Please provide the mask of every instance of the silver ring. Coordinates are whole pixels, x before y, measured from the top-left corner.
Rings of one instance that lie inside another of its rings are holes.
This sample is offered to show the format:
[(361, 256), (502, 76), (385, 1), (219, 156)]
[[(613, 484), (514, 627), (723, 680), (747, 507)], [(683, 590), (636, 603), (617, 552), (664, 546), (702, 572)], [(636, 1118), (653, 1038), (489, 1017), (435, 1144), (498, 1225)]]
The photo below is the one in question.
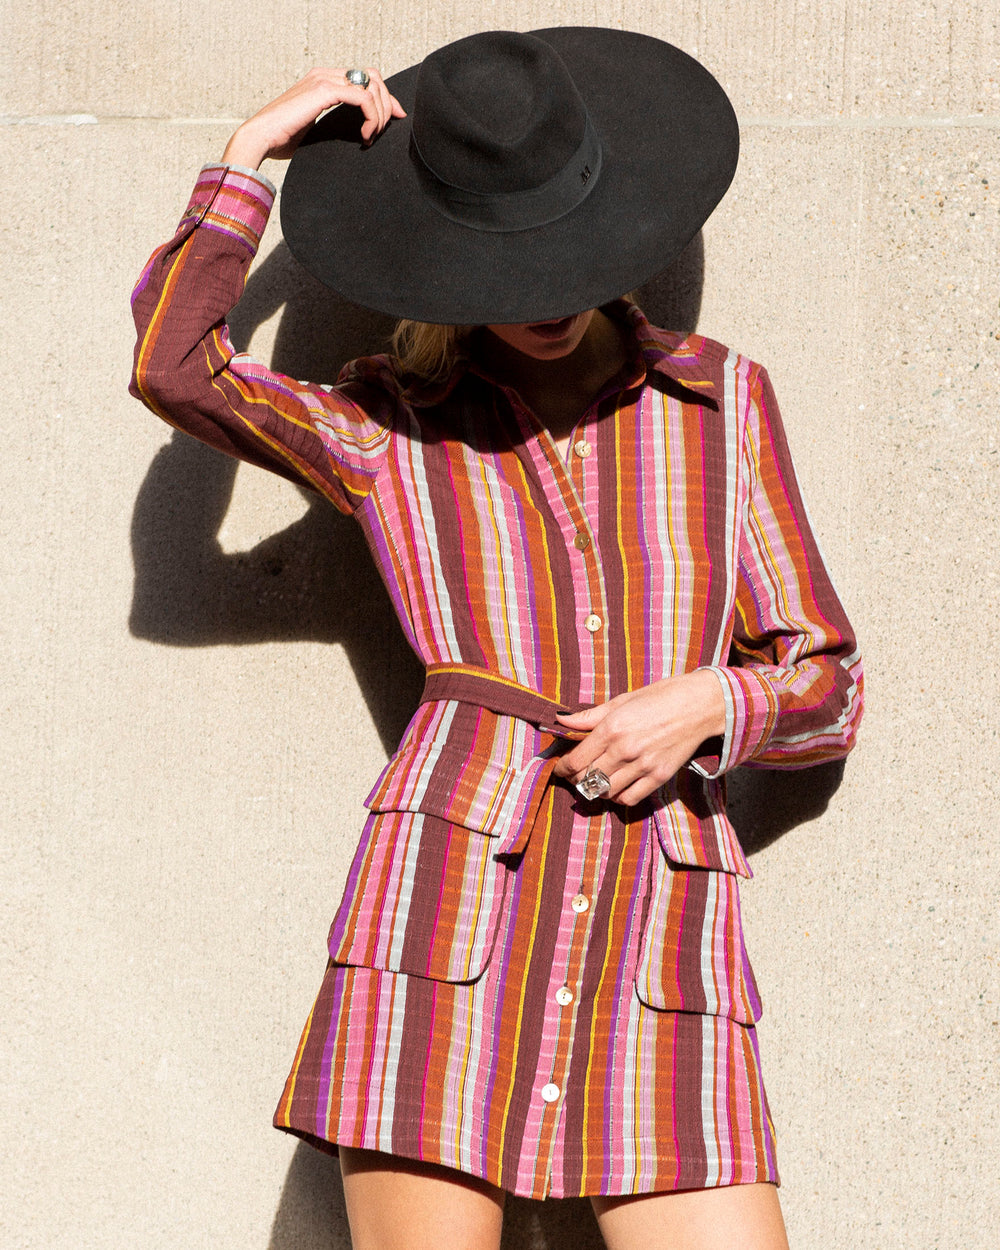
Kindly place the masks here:
[(349, 84), (361, 87), (363, 89), (367, 89), (370, 83), (370, 75), (363, 69), (348, 69), (345, 73), (346, 80)]
[(590, 766), (580, 782), (576, 783), (576, 789), (586, 799), (591, 801), (599, 798), (610, 791), (610, 781), (607, 775), (595, 766)]

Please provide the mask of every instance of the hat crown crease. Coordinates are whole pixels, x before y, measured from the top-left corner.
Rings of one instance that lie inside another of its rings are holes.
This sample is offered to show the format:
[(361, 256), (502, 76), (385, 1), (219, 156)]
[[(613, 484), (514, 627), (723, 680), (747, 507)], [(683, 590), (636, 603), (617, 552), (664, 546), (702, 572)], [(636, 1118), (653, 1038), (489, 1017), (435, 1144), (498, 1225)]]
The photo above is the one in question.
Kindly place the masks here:
[(448, 217), (481, 230), (518, 230), (548, 223), (568, 213), (591, 192), (601, 169), (601, 145), (585, 105), (566, 66), (552, 47), (534, 36), (497, 32), (463, 39), (425, 58), (417, 79), (412, 117), (410, 155), (431, 202)]

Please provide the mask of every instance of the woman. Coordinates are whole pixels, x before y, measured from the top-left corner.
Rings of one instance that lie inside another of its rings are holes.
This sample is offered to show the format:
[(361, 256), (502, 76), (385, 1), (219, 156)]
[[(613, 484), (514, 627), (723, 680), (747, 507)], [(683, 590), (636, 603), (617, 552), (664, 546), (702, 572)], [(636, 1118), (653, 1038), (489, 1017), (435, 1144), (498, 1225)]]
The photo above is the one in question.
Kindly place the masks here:
[[(738, 878), (750, 872), (724, 811), (724, 772), (740, 763), (801, 766), (847, 753), (861, 714), (861, 669), (855, 643), (804, 516), (770, 383), (760, 366), (710, 340), (655, 330), (621, 293), (668, 265), (705, 221), (733, 177), (739, 138), (724, 92), (692, 59), (658, 40), (616, 31), (574, 28), (461, 39), (385, 84), (377, 71), (315, 71), (235, 131), (220, 165), (205, 167), (177, 235), (152, 257), (133, 298), (139, 333), (133, 391), (158, 414), (214, 446), (309, 485), (358, 519), (428, 679), (421, 705), (367, 802), (370, 813), (330, 935), (330, 964), (275, 1117), (276, 1125), (339, 1153), (355, 1247), (497, 1246), (504, 1193), (590, 1195), (608, 1246), (783, 1247), (786, 1243), (776, 1195), (777, 1170), (753, 1027), (761, 1009), (740, 929)], [(404, 318), (393, 355), (353, 362), (333, 389), (294, 382), (231, 350), (225, 328), (274, 196), (258, 165), (296, 153), (283, 185), (283, 226), (292, 251), (320, 278), (353, 299)]]

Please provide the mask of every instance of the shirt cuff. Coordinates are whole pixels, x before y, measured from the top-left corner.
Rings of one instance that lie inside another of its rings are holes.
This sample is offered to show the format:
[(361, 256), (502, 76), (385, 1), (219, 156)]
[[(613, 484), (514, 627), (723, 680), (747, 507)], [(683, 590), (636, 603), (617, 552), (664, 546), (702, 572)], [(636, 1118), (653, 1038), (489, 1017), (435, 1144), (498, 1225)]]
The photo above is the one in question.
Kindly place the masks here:
[(189, 203), (181, 220), (181, 227), (195, 225), (221, 232), (239, 240), (254, 254), (258, 249), (276, 194), (273, 183), (257, 171), (234, 165), (210, 164), (202, 168)]
[[(705, 745), (710, 747), (690, 761), (690, 768), (707, 779), (714, 779), (752, 758), (766, 745), (774, 732), (778, 720), (779, 706), (777, 695), (764, 676), (751, 667), (705, 666), (705, 670), (714, 673), (722, 686), (725, 704), (725, 728), (723, 737)], [(718, 750), (710, 749), (718, 743)]]

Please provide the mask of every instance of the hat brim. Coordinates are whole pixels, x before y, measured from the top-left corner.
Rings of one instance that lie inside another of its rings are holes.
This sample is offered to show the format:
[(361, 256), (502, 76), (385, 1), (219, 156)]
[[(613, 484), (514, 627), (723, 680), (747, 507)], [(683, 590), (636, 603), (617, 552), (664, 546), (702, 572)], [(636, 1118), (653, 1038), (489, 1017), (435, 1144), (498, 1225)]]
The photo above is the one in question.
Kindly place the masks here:
[[(485, 232), (445, 217), (426, 196), (409, 157), (410, 119), (394, 120), (370, 148), (360, 147), (361, 110), (342, 106), (322, 117), (299, 146), (287, 171), (281, 195), (281, 226), (291, 253), (318, 279), (355, 303), (398, 317), (445, 324), (517, 323), (553, 319), (605, 303), (662, 271), (696, 234), (725, 193), (735, 172), (739, 147), (738, 125), (725, 91), (704, 67), (674, 46), (646, 35), (594, 27), (561, 27), (530, 32), (549, 43), (563, 59), (587, 107), (603, 148), (603, 168), (589, 194), (565, 216), (542, 226), (510, 232)], [(419, 65), (389, 77), (386, 85), (410, 113)]]

